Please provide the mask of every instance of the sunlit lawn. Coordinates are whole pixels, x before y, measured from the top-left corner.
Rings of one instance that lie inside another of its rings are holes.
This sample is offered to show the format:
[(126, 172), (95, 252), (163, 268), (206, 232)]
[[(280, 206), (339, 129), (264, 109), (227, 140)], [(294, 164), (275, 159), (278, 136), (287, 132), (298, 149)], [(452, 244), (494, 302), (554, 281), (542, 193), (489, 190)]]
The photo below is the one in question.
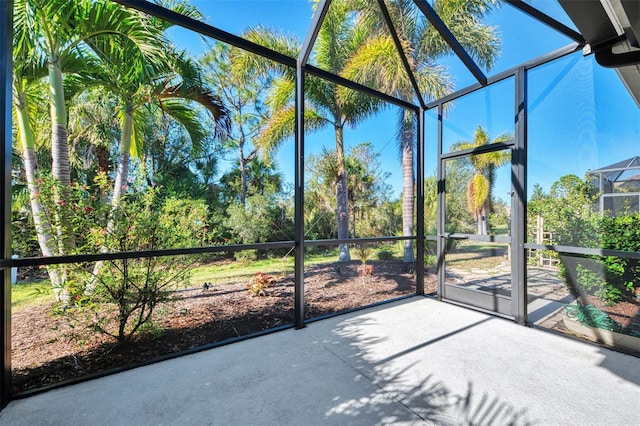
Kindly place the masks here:
[(506, 254), (507, 248), (507, 244), (485, 243), (474, 241), (460, 241), (454, 250), (446, 255), (446, 264), (448, 268), (452, 268), (464, 270), (479, 269), (489, 270), (497, 267), (502, 263), (507, 262)]
[[(214, 261), (197, 266), (192, 269), (188, 287), (199, 287), (206, 283), (217, 285), (231, 284), (241, 282), (247, 282), (259, 272), (277, 276), (285, 275), (294, 273), (294, 256), (292, 252), (285, 256), (277, 256), (249, 261), (238, 261), (231, 259)], [(12, 309), (18, 310), (26, 306), (35, 305), (53, 301), (53, 294), (49, 280), (39, 280), (39, 281), (19, 283), (12, 286)], [(338, 257), (338, 250), (334, 249), (305, 255), (305, 267), (336, 262)], [(392, 247), (395, 257), (399, 259), (401, 255), (400, 245), (396, 244)], [(376, 250), (372, 250), (371, 259), (375, 259)], [(358, 260), (356, 255), (352, 251), (352, 260)]]
[[(198, 287), (206, 283), (214, 285), (222, 285), (248, 281), (259, 272), (277, 276), (289, 275), (294, 273), (294, 257), (292, 252), (285, 256), (277, 256), (249, 261), (237, 261), (232, 259), (212, 262), (199, 265), (193, 269), (188, 287)], [(446, 255), (447, 267), (464, 270), (479, 269), (491, 270), (507, 260), (505, 256), (507, 244), (500, 244), (482, 243), (467, 241), (460, 241), (455, 249)], [(12, 285), (12, 309), (18, 310), (26, 306), (35, 305), (53, 301), (53, 294), (48, 280), (41, 280), (32, 282), (19, 283)], [(337, 249), (305, 255), (305, 267), (336, 262), (338, 255)], [(397, 260), (401, 258), (400, 244), (388, 247), (392, 249)], [(376, 250), (372, 250), (371, 259), (375, 259)], [(353, 250), (351, 259), (358, 260)]]
[(12, 284), (11, 302), (12, 310), (16, 311), (26, 306), (37, 305), (53, 301), (54, 297), (49, 280), (40, 280), (36, 281)]
[[(230, 260), (223, 262), (216, 262), (204, 265), (194, 268), (190, 282), (191, 286), (198, 286), (207, 283), (218, 285), (249, 281), (256, 273), (260, 272), (272, 275), (285, 275), (294, 273), (294, 255), (291, 253), (283, 257), (274, 257), (247, 262)], [(304, 261), (306, 267), (336, 262), (338, 257), (338, 252), (336, 248), (335, 250), (325, 251), (315, 254), (306, 254)], [(399, 245), (393, 245), (394, 255), (399, 258), (400, 254)], [(354, 250), (352, 250), (351, 256), (353, 260), (359, 260)], [(375, 259), (376, 250), (372, 251), (371, 259)]]

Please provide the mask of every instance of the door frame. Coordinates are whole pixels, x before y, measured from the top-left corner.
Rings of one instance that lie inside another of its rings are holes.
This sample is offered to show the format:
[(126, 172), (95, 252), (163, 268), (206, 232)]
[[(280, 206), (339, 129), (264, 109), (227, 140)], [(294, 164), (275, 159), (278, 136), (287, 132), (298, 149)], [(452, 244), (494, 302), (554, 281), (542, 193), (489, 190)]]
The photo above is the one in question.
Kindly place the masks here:
[[(519, 324), (527, 324), (526, 259), (524, 245), (526, 241), (526, 187), (527, 117), (526, 81), (527, 71), (525, 67), (519, 67), (513, 75), (515, 84), (514, 109), (514, 138), (509, 141), (493, 144), (472, 149), (447, 153), (443, 153), (443, 102), (438, 104), (437, 153), (438, 157), (437, 168), (438, 190), (437, 201), (437, 236), (436, 240), (437, 260), (437, 292), (439, 300), (453, 301), (512, 318)], [(511, 213), (510, 236), (483, 236), (464, 234), (447, 234), (445, 230), (445, 201), (446, 197), (444, 165), (446, 161), (471, 155), (498, 151), (508, 149), (511, 153)], [(511, 298), (485, 291), (456, 288), (445, 285), (445, 252), (447, 238), (469, 239), (483, 241), (509, 242), (511, 249)]]

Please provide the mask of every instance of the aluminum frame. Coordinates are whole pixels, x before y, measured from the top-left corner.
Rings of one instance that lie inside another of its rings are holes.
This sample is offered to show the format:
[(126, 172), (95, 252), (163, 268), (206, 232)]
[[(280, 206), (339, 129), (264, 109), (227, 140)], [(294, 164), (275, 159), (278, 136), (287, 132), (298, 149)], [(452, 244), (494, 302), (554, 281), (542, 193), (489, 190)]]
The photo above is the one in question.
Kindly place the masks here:
[[(528, 244), (525, 239), (526, 195), (526, 71), (580, 50), (585, 44), (583, 36), (521, 1), (506, 1), (511, 5), (574, 40), (572, 44), (495, 75), (487, 77), (455, 38), (428, 2), (420, 0), (414, 2), (479, 82), (426, 105), (407, 61), (383, 0), (378, 1), (399, 53), (415, 91), (419, 106), (367, 87), (307, 64), (314, 42), (332, 0), (323, 0), (319, 2), (301, 52), (298, 58), (292, 58), (194, 19), (179, 14), (147, 1), (123, 0), (111, 0), (124, 6), (144, 12), (185, 28), (256, 54), (296, 70), (295, 219), (296, 240), (282, 242), (133, 252), (90, 254), (78, 256), (63, 256), (48, 258), (11, 259), (10, 213), (11, 189), (11, 130), (12, 20), (13, 0), (0, 1), (0, 36), (0, 79), (3, 83), (0, 92), (3, 105), (0, 133), (3, 139), (3, 149), (0, 158), (3, 191), (2, 227), (3, 257), (0, 261), (2, 290), (0, 300), (3, 311), (0, 322), (2, 367), (0, 371), (0, 409), (10, 401), (11, 359), (11, 299), (10, 268), (14, 267), (168, 255), (208, 253), (255, 248), (265, 249), (291, 247), (296, 251), (295, 280), (296, 284), (295, 311), (295, 327), (300, 328), (310, 321), (304, 319), (304, 247), (347, 243), (390, 241), (413, 239), (417, 240), (417, 294), (424, 294), (424, 240), (436, 240), (438, 261), (438, 299), (442, 299), (444, 280), (444, 242), (446, 238), (465, 238), (464, 234), (447, 235), (444, 231), (444, 172), (440, 164), (447, 159), (472, 153), (486, 152), (482, 149), (456, 153), (442, 154), (442, 116), (444, 104), (486, 86), (510, 77), (516, 77), (516, 139), (509, 144), (492, 146), (489, 150), (511, 148), (515, 200), (512, 204), (513, 214), (519, 219), (511, 226), (517, 266), (511, 281), (517, 282), (511, 308), (518, 323), (526, 324), (526, 275), (524, 250), (529, 249), (541, 249), (577, 255), (606, 255), (640, 259), (640, 253), (574, 247)], [(408, 237), (385, 237), (361, 239), (309, 241), (304, 239), (304, 80), (307, 74), (316, 76), (375, 97), (418, 114), (416, 191), (417, 217), (416, 235)], [(436, 237), (424, 235), (424, 113), (431, 108), (438, 109), (438, 233)], [(193, 351), (219, 346), (226, 342), (219, 342)]]
[(480, 84), (483, 86), (487, 86), (487, 78), (479, 67), (452, 33), (433, 8), (426, 0), (414, 0), (414, 2), (433, 26), (434, 26), (441, 36), (448, 44), (455, 53)]
[[(12, 131), (12, 81), (13, 0), (6, 0), (0, 3), (0, 101), (2, 105), (2, 117), (0, 117), (0, 137), (3, 143), (0, 155), (0, 174), (2, 178), (2, 189), (0, 197), (2, 208), (0, 215), (0, 223), (2, 227), (3, 259), (11, 258), (11, 207)], [(8, 404), (11, 394), (11, 269), (3, 267), (0, 271), (0, 305), (3, 311), (0, 317), (1, 366), (0, 373), (0, 410)]]
[(512, 248), (511, 253), (512, 291), (511, 295), (512, 303), (511, 309), (517, 323), (523, 325), (527, 323), (527, 286), (526, 257), (524, 247), (526, 241), (527, 215), (526, 211), (527, 165), (527, 78), (527, 70), (520, 66), (515, 75), (515, 144), (512, 150), (512, 182), (511, 205), (511, 228)]
[(569, 38), (582, 45), (586, 44), (584, 37), (579, 33), (551, 17), (543, 13), (524, 1), (520, 0), (505, 0), (506, 3), (557, 31)]

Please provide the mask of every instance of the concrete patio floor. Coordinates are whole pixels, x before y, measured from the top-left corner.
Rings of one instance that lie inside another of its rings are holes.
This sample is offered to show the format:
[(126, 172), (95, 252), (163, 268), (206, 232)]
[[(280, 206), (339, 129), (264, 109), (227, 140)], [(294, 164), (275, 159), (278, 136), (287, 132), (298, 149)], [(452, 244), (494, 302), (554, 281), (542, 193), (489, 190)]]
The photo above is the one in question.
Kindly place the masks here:
[(518, 326), (512, 322), (420, 296), (313, 323), (303, 330), (289, 330), (159, 363), (14, 401), (0, 413), (0, 425), (362, 425), (388, 424), (485, 425), (530, 424), (572, 425), (640, 425), (640, 359), (535, 329)]

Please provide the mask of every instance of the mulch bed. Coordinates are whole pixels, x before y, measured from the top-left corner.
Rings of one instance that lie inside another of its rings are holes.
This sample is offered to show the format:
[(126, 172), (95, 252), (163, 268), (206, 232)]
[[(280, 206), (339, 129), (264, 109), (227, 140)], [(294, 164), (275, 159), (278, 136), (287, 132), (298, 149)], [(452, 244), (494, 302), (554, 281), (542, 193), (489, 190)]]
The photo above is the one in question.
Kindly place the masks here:
[[(127, 345), (116, 345), (106, 336), (97, 333), (85, 334), (80, 338), (64, 316), (55, 315), (52, 303), (24, 308), (12, 313), (12, 360), (13, 390), (15, 394), (119, 367), (134, 365), (167, 355), (293, 323), (294, 315), (293, 276), (275, 276), (274, 282), (263, 297), (249, 295), (246, 282), (228, 285), (176, 291), (172, 302), (159, 307), (154, 322), (156, 328), (142, 333)], [(305, 290), (306, 318), (312, 318), (356, 308), (415, 293), (415, 278), (403, 262), (372, 262), (372, 275), (361, 275), (358, 261), (347, 264), (311, 266), (305, 272)], [(435, 274), (425, 274), (425, 289), (427, 293), (435, 292), (436, 282)]]
[[(12, 313), (12, 373), (14, 394), (59, 383), (63, 381), (122, 367), (139, 364), (184, 351), (258, 332), (292, 324), (294, 320), (294, 298), (293, 277), (289, 275), (274, 276), (273, 286), (267, 289), (264, 296), (253, 296), (247, 291), (247, 282), (175, 291), (172, 302), (158, 307), (154, 320), (154, 328), (138, 335), (132, 342), (123, 346), (116, 345), (112, 339), (97, 333), (78, 333), (64, 316), (55, 315), (53, 303), (22, 308)], [(308, 267), (305, 272), (305, 314), (308, 319), (349, 310), (415, 293), (415, 276), (402, 262), (372, 262), (372, 275), (362, 275), (359, 261), (347, 264), (329, 264)], [(640, 303), (623, 302), (609, 308), (595, 299), (588, 299), (628, 330), (640, 324)], [(425, 273), (425, 293), (436, 293), (436, 278), (433, 273)], [(561, 316), (552, 318), (542, 325), (568, 334), (561, 320)]]

